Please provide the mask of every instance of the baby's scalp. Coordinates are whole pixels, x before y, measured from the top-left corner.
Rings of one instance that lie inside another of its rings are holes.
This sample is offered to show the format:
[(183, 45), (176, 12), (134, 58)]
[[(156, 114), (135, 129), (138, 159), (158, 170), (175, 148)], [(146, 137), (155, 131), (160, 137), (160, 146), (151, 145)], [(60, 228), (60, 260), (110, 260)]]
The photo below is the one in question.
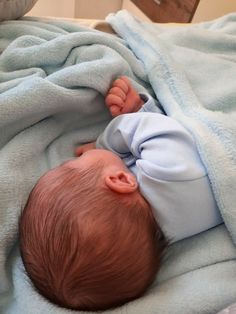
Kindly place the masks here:
[(27, 272), (37, 290), (48, 299), (59, 305), (73, 309), (86, 310), (94, 310), (105, 309), (122, 304), (141, 295), (152, 282), (159, 267), (163, 251), (166, 245), (164, 238), (159, 242), (158, 238), (162, 235), (148, 204), (145, 208), (132, 201), (128, 195), (120, 195), (101, 186), (99, 179), (104, 165), (99, 163), (93, 167), (82, 171), (70, 167), (70, 163), (66, 163), (50, 171), (40, 179), (31, 193), (20, 220), (20, 243), (22, 258)]

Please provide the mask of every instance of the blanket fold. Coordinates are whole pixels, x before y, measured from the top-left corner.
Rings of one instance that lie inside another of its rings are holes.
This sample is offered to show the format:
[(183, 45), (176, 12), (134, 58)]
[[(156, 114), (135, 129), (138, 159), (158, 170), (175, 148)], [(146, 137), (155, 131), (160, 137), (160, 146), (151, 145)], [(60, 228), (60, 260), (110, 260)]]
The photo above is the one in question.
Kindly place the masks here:
[[(150, 81), (157, 97), (168, 114), (180, 122), (191, 131), (197, 142), (200, 155), (208, 171), (214, 193), (223, 217), (236, 244), (236, 212), (235, 208), (236, 200), (236, 195), (233, 191), (236, 184), (236, 90), (235, 80), (236, 74), (236, 31), (235, 14), (228, 15), (227, 19), (223, 18), (211, 23), (205, 23), (181, 29), (171, 33), (157, 26), (153, 27), (137, 20), (124, 10), (114, 16), (110, 15), (107, 20), (121, 37), (125, 39), (134, 53), (144, 64)], [(220, 30), (227, 22), (232, 26), (225, 29), (223, 34)]]
[(225, 224), (174, 244), (170, 247), (162, 268), (153, 286), (139, 299), (105, 313), (127, 313), (194, 314), (215, 313), (235, 301), (236, 291), (236, 196), (234, 192), (236, 184), (236, 53), (236, 14), (229, 15), (218, 20), (181, 28), (142, 23), (124, 10), (115, 15), (110, 15), (107, 20), (120, 36), (120, 38), (66, 22), (35, 18), (28, 18), (0, 23), (0, 90), (0, 312), (6, 314), (75, 313), (50, 303), (36, 292), (24, 271), (17, 244), (18, 218), (30, 191), (39, 177), (49, 169), (68, 159), (73, 158), (74, 146), (95, 140), (111, 118), (104, 105), (104, 97), (112, 81), (120, 75), (127, 75), (139, 92), (148, 92), (157, 97), (168, 114), (182, 123), (195, 136), (201, 157), (208, 171), (214, 192)]

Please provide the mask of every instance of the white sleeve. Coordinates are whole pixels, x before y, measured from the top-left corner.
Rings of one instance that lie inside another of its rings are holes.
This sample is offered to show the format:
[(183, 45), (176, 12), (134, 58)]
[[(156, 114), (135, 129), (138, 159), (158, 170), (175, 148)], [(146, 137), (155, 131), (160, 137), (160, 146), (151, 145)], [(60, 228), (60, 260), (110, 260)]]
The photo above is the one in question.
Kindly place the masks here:
[(104, 132), (98, 138), (96, 143), (97, 147), (108, 149), (114, 152), (124, 159), (127, 166), (129, 166), (134, 162), (143, 168), (143, 170), (152, 175), (155, 167), (155, 174), (159, 179), (166, 180), (187, 180), (199, 177), (205, 175), (205, 169), (200, 159), (193, 139), (190, 133), (175, 120), (162, 114), (142, 112), (132, 113), (119, 116), (112, 120), (106, 128)]

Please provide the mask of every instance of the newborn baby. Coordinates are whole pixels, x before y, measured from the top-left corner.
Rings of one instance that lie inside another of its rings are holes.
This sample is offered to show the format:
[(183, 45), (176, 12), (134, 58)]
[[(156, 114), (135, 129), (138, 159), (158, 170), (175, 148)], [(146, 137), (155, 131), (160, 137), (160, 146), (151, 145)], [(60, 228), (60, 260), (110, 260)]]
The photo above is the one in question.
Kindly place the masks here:
[(221, 219), (213, 196), (207, 174), (198, 154), (194, 140), (190, 133), (175, 120), (164, 115), (156, 101), (149, 95), (140, 95), (135, 91), (127, 77), (122, 77), (114, 81), (106, 97), (105, 102), (114, 118), (95, 143), (86, 144), (76, 149), (77, 158), (66, 162), (46, 173), (38, 182), (31, 193), (20, 220), (20, 245), (22, 258), (27, 272), (37, 290), (48, 299), (61, 306), (79, 310), (103, 310), (123, 304), (142, 295), (153, 281), (160, 266), (167, 244), (195, 234), (221, 223)]

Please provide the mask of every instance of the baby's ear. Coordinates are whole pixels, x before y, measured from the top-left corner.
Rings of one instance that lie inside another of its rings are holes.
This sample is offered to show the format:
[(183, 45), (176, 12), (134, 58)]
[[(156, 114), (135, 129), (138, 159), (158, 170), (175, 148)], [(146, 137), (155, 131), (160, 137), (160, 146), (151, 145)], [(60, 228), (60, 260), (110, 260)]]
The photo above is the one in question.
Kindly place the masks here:
[(135, 177), (132, 173), (124, 171), (118, 171), (112, 174), (108, 174), (105, 178), (105, 182), (107, 186), (108, 187), (115, 192), (123, 194), (124, 193), (133, 193), (138, 187), (137, 181)]

